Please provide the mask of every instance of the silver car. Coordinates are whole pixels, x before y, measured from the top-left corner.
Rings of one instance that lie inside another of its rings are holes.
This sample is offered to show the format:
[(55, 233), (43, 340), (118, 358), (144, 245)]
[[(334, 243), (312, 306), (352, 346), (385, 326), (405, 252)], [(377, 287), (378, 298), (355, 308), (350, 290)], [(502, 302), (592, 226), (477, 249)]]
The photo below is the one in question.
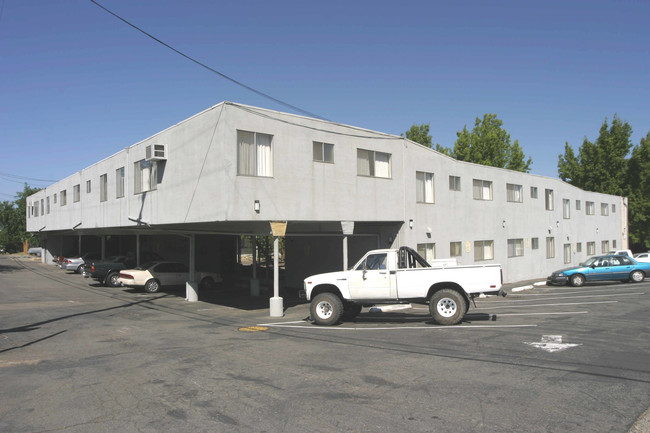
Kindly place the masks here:
[(101, 259), (101, 254), (97, 253), (86, 253), (85, 255), (77, 257), (69, 258), (68, 257), (64, 258), (60, 264), (60, 268), (66, 270), (73, 271), (76, 273), (82, 273), (86, 261), (89, 261)]

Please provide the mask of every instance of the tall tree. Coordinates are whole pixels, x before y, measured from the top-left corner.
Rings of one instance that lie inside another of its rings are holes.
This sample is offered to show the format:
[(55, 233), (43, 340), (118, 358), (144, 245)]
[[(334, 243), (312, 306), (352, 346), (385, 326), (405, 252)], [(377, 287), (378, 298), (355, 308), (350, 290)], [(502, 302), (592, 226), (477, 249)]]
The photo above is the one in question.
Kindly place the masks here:
[(585, 138), (577, 156), (571, 147), (566, 142), (564, 155), (558, 155), (558, 172), (560, 179), (586, 190), (617, 195), (627, 195), (627, 157), (632, 146), (631, 139), (632, 127), (621, 119), (615, 116), (610, 126), (605, 118), (596, 141), (592, 142)]
[(503, 127), (503, 122), (494, 114), (484, 114), (483, 118), (476, 117), (473, 129), (469, 131), (465, 125), (461, 131), (457, 132), (457, 139), (452, 149), (436, 145), (437, 150), (459, 160), (524, 172), (529, 172), (532, 161), (531, 157), (526, 157), (517, 140), (511, 141), (510, 135)]
[(26, 223), (25, 219), (26, 213), (26, 198), (31, 195), (39, 191), (39, 189), (30, 187), (26, 183), (22, 192), (19, 192), (14, 202), (4, 201), (0, 203), (0, 245), (4, 247), (6, 251), (11, 252), (21, 251), (23, 242), (32, 238), (32, 235), (26, 233)]
[(410, 129), (405, 132), (405, 134), (399, 134), (403, 137), (405, 137), (410, 140), (421, 144), (431, 148), (433, 146), (432, 141), (432, 137), (429, 133), (430, 127), (430, 123), (417, 125), (418, 124), (413, 124)]
[(628, 178), (629, 194), (628, 198), (629, 212), (628, 210), (630, 230), (629, 235), (630, 243), (637, 248), (645, 250), (650, 249), (650, 131), (646, 137), (642, 138), (639, 145), (634, 147), (628, 165)]

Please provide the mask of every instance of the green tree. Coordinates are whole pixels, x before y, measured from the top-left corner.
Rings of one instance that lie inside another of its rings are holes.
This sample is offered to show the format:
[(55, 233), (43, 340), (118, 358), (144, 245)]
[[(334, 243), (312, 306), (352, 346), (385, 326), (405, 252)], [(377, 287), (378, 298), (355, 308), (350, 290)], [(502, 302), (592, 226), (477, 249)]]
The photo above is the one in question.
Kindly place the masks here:
[(558, 155), (558, 174), (561, 179), (567, 182), (586, 190), (616, 195), (625, 195), (629, 192), (627, 186), (628, 155), (632, 146), (631, 140), (632, 128), (628, 123), (615, 116), (610, 126), (606, 118), (600, 129), (599, 136), (594, 143), (585, 138), (577, 156), (567, 142), (564, 155)]
[(524, 172), (529, 172), (532, 161), (530, 157), (526, 157), (517, 140), (511, 141), (510, 135), (503, 127), (503, 122), (494, 114), (484, 114), (483, 118), (476, 117), (473, 129), (469, 131), (466, 124), (461, 131), (457, 132), (457, 139), (453, 148), (447, 148), (440, 146), (435, 146), (437, 150), (459, 160)]
[(634, 147), (628, 165), (628, 185), (629, 189), (628, 202), (629, 207), (628, 211), (630, 230), (629, 234), (630, 244), (636, 248), (645, 250), (650, 249), (650, 131), (646, 137), (642, 138), (639, 145)]
[(410, 140), (421, 144), (431, 148), (433, 146), (432, 141), (432, 137), (429, 133), (430, 128), (430, 124), (428, 123), (426, 124), (420, 124), (422, 125), (413, 124), (409, 130), (404, 133), (406, 134), (399, 134), (403, 137), (405, 137)]
[(27, 197), (39, 191), (39, 189), (30, 187), (25, 183), (23, 191), (18, 193), (15, 202), (6, 201), (0, 202), (0, 245), (8, 252), (15, 252), (22, 251), (22, 245), (25, 240), (30, 240), (34, 246), (38, 244), (38, 239), (33, 237), (26, 232), (26, 201)]

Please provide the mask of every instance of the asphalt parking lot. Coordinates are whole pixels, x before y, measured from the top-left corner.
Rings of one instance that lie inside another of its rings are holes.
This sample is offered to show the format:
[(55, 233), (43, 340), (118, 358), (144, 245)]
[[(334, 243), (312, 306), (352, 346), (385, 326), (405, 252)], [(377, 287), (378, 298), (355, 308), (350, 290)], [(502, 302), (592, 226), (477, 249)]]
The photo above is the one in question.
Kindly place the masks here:
[(461, 325), (445, 327), (431, 323), (426, 306), (387, 312), (364, 312), (354, 321), (331, 327), (318, 327), (307, 321), (308, 305), (285, 300), (285, 317), (269, 318), (267, 301), (244, 296), (224, 298), (216, 293), (195, 304), (184, 301), (182, 289), (153, 294), (94, 286), (81, 277), (32, 260), (0, 257), (0, 431), (13, 432), (163, 432), (305, 432), (649, 432), (642, 420), (650, 404), (650, 328), (648, 321), (650, 278), (642, 283), (597, 283), (578, 287), (539, 287), (500, 298), (478, 299)]

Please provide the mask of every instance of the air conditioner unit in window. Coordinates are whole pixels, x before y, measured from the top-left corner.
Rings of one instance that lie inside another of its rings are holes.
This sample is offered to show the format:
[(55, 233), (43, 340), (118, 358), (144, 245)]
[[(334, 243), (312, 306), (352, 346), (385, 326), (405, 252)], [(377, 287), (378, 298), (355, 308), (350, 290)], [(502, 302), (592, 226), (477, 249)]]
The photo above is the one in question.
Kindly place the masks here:
[(145, 160), (166, 160), (167, 153), (165, 144), (154, 144), (152, 145), (147, 145), (145, 152)]

